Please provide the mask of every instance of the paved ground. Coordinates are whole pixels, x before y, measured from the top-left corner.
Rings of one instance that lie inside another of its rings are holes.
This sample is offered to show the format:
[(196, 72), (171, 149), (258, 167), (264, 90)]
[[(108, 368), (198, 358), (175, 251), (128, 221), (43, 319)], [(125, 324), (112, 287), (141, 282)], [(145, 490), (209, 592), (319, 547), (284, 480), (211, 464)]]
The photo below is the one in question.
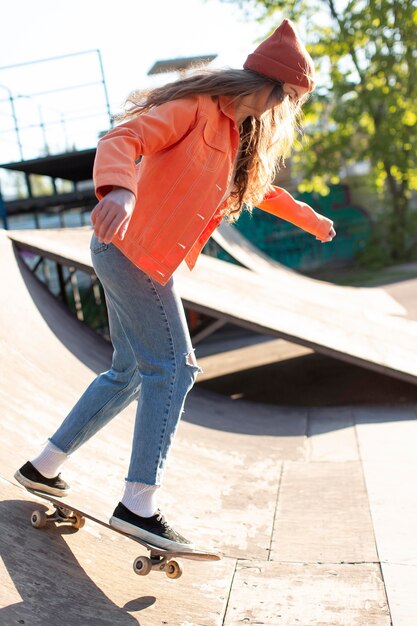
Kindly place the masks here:
[[(1, 551), (0, 624), (44, 624), (59, 619), (60, 624), (205, 626), (253, 624), (300, 626), (414, 626), (417, 622), (417, 508), (415, 443), (417, 432), (417, 404), (410, 395), (405, 403), (385, 376), (374, 382), (372, 394), (366, 394), (370, 373), (351, 377), (348, 366), (336, 373), (329, 363), (322, 371), (309, 354), (297, 354), (286, 365), (279, 363), (266, 386), (276, 388), (275, 404), (256, 388), (265, 375), (240, 374), (224, 396), (203, 387), (240, 363), (240, 371), (246, 348), (234, 341), (235, 351), (216, 359), (200, 348), (206, 378), (192, 392), (175, 443), (162, 492), (162, 502), (173, 523), (204, 546), (215, 546), (225, 557), (215, 564), (186, 563), (183, 578), (173, 582), (155, 573), (143, 579), (134, 575), (130, 563), (137, 554), (133, 543), (91, 523), (77, 533), (62, 527), (36, 531), (28, 523), (35, 499), (12, 481), (13, 470), (37, 451), (96, 373), (109, 365), (109, 347), (69, 315), (15, 260), (10, 242), (0, 239), (1, 313), (0, 336), (1, 379), (0, 394), (2, 452), (0, 456), (0, 547)], [(75, 454), (64, 471), (80, 503), (107, 517), (120, 496), (127, 464), (134, 413), (133, 405)], [(289, 345), (264, 343), (271, 355), (291, 353)], [(259, 346), (250, 351), (259, 371), (263, 366)], [(386, 394), (389, 385), (391, 401), (378, 400), (376, 391)], [(314, 384), (310, 384), (310, 404), (305, 399), (307, 381), (314, 375)], [(352, 402), (340, 391), (344, 384), (350, 386)]]

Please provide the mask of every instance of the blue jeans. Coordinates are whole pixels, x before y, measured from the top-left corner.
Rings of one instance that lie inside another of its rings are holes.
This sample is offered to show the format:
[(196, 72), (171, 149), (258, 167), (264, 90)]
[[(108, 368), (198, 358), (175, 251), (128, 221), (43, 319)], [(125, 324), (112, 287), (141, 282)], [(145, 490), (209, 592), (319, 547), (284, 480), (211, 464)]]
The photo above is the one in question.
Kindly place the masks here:
[(100, 374), (89, 386), (49, 441), (68, 454), (72, 453), (133, 401), (138, 399), (130, 464), (126, 480), (151, 485), (160, 485), (163, 470), (183, 409), (186, 397), (193, 385), (200, 369), (196, 364), (182, 303), (174, 288), (173, 278), (164, 287), (154, 281), (131, 262), (112, 244), (100, 243), (93, 233), (91, 244), (93, 267), (105, 291), (111, 338), (114, 350), (111, 369)]

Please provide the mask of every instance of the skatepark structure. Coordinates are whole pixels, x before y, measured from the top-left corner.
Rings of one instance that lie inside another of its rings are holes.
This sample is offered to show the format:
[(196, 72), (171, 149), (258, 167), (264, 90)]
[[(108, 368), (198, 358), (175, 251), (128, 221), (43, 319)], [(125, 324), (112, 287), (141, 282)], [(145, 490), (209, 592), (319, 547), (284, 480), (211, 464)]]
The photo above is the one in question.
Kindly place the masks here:
[[(261, 269), (262, 256), (251, 254), (250, 243), (237, 254), (235, 243), (234, 255), (241, 260), (250, 256), (253, 271), (203, 254), (192, 273), (183, 265), (176, 273), (179, 292), (186, 307), (211, 316), (217, 322), (232, 322), (240, 326), (305, 346), (323, 354), (410, 382), (417, 383), (417, 321), (404, 318), (403, 308), (381, 289), (377, 289), (373, 300), (372, 290), (340, 287), (306, 278), (282, 268), (277, 264), (272, 264), (269, 270)], [(53, 230), (13, 231), (8, 234), (19, 247), (64, 264), (92, 273), (89, 245), (91, 228)], [(233, 238), (226, 233), (224, 245), (232, 246)]]
[[(1, 516), (1, 549), (0, 624), (44, 624), (59, 617), (60, 624), (127, 624), (185, 626), (234, 626), (238, 624), (360, 626), (364, 624), (408, 626), (417, 622), (417, 541), (417, 496), (415, 488), (416, 406), (300, 408), (249, 403), (216, 395), (196, 387), (191, 392), (169, 461), (160, 503), (171, 522), (202, 547), (222, 552), (224, 558), (216, 563), (187, 563), (183, 577), (176, 582), (157, 576), (137, 577), (130, 566), (135, 554), (128, 540), (88, 522), (78, 533), (63, 526), (40, 531), (29, 525), (35, 499), (13, 481), (14, 470), (35, 455), (97, 373), (109, 367), (112, 347), (70, 313), (31, 272), (19, 255), (18, 246), (91, 273), (88, 229), (69, 231), (0, 232), (1, 317), (0, 334), (1, 373), (0, 388), (2, 453), (0, 459)], [(416, 383), (416, 322), (405, 317), (403, 309), (377, 289), (372, 307), (373, 290), (353, 290), (316, 283), (303, 278), (295, 294), (279, 266), (262, 267), (259, 258), (249, 269), (202, 256), (194, 272), (179, 269), (178, 286), (185, 304), (214, 317), (316, 349), (333, 357)], [(129, 455), (135, 408), (133, 404), (71, 457), (64, 469), (77, 505), (106, 518), (120, 498)], [(294, 281), (302, 278), (287, 271)]]

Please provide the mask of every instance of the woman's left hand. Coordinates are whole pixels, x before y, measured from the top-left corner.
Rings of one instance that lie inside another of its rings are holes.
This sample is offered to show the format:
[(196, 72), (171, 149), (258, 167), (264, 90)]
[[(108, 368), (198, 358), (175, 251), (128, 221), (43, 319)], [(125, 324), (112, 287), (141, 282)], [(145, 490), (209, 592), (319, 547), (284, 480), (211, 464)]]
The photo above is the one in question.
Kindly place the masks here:
[(318, 237), (315, 238), (323, 243), (332, 241), (332, 239), (336, 236), (336, 232), (332, 226), (328, 234), (325, 238), (322, 239)]

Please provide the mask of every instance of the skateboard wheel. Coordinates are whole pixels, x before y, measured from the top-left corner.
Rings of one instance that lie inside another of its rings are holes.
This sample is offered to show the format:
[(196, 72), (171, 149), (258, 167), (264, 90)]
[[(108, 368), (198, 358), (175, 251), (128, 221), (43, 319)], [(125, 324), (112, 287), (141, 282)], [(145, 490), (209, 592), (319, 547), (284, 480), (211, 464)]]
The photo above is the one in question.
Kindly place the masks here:
[(173, 560), (172, 560), (167, 563), (167, 564), (165, 569), (167, 577), (172, 579), (176, 579), (180, 577), (181, 576), (183, 572), (182, 568), (178, 562)]
[(75, 529), (81, 529), (85, 524), (85, 518), (81, 515), (77, 513), (74, 513), (75, 520), (76, 520), (74, 524), (73, 525)]
[(42, 511), (37, 510), (32, 513), (31, 518), (31, 523), (34, 528), (41, 528), (45, 526), (47, 522), (47, 517), (46, 513)]
[(134, 572), (139, 575), (143, 576), (147, 575), (151, 572), (152, 568), (152, 561), (147, 557), (137, 557), (134, 562), (133, 565)]

